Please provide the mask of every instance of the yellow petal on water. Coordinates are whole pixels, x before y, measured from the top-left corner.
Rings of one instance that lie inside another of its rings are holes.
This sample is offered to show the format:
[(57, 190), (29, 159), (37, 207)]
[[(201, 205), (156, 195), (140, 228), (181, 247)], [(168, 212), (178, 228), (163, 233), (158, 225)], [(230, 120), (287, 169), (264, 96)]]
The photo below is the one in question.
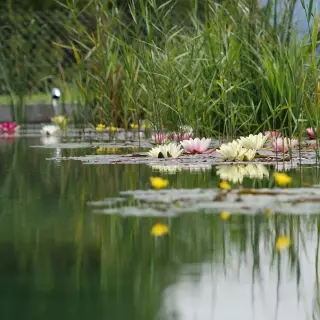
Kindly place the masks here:
[(153, 188), (156, 189), (160, 189), (164, 188), (168, 186), (169, 181), (160, 177), (150, 177), (150, 181)]
[(104, 149), (102, 147), (98, 147), (100, 148), (97, 148), (96, 153), (99, 154), (103, 154), (104, 153)]
[(220, 189), (225, 190), (230, 190), (231, 188), (230, 184), (226, 181), (221, 181), (219, 185)]
[(226, 211), (224, 211), (220, 213), (220, 217), (222, 220), (226, 220), (229, 219), (230, 215), (230, 213)]
[(157, 223), (152, 227), (151, 234), (152, 235), (158, 237), (163, 236), (167, 234), (168, 234), (169, 229), (167, 225), (161, 223)]
[(96, 131), (101, 132), (105, 130), (105, 125), (103, 124), (98, 124), (96, 127)]
[(274, 175), (275, 180), (278, 185), (283, 186), (291, 183), (292, 182), (292, 178), (285, 173), (283, 173), (275, 172)]
[(265, 211), (265, 215), (268, 217), (270, 217), (272, 213), (272, 210), (269, 208), (268, 207)]
[(285, 249), (289, 247), (291, 243), (291, 241), (289, 237), (284, 235), (280, 235), (282, 236), (279, 236), (276, 242), (276, 250), (280, 251), (281, 250)]

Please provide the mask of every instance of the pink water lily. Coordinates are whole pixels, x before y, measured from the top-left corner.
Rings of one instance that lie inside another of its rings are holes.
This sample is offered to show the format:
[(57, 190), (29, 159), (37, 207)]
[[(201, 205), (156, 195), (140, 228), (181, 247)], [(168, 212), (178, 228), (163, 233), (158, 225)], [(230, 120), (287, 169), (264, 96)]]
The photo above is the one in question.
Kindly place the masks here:
[(162, 144), (168, 141), (168, 135), (164, 133), (157, 133), (152, 136), (152, 140), (157, 144)]
[(264, 135), (268, 137), (269, 140), (272, 140), (273, 138), (277, 138), (281, 136), (281, 133), (277, 130), (273, 130), (275, 131), (266, 131), (265, 130)]
[(173, 135), (173, 139), (178, 142), (181, 141), (185, 140), (189, 140), (192, 136), (192, 133), (188, 132), (182, 133), (178, 133), (174, 132)]
[(309, 138), (313, 140), (314, 139), (316, 139), (315, 133), (313, 129), (314, 128), (308, 128), (307, 127), (306, 132), (309, 137)]
[(0, 123), (0, 135), (1, 133), (6, 134), (13, 134), (17, 132), (19, 130), (20, 126), (19, 126), (14, 122), (2, 122), (4, 123)]
[(185, 151), (185, 152), (195, 154), (208, 153), (214, 151), (208, 150), (208, 149), (211, 143), (211, 139), (202, 138), (201, 141), (199, 138), (195, 138), (195, 139), (190, 138), (189, 140), (184, 140), (180, 142), (183, 147), (184, 147)]
[(274, 151), (286, 153), (287, 152), (291, 149), (298, 145), (298, 141), (297, 139), (281, 138), (277, 138), (273, 143), (273, 147)]

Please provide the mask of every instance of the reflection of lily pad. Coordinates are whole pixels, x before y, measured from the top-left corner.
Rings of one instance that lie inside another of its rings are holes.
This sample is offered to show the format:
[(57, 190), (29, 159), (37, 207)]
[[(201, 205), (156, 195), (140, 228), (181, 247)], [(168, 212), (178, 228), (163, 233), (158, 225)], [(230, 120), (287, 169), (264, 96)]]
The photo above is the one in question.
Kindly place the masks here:
[(232, 214), (264, 214), (267, 209), (275, 213), (290, 214), (320, 214), (320, 188), (297, 188), (295, 189), (246, 189), (232, 190), (227, 193), (218, 189), (181, 189), (151, 190), (131, 190), (119, 193), (126, 199), (130, 199), (130, 205), (124, 203), (123, 207), (119, 206), (116, 208), (108, 208), (110, 199), (105, 202), (99, 201), (99, 207), (108, 207), (104, 209), (94, 210), (94, 213), (101, 214), (108, 214), (117, 213), (123, 215), (171, 216), (180, 214), (196, 212), (211, 214), (218, 214), (223, 211), (227, 211)]

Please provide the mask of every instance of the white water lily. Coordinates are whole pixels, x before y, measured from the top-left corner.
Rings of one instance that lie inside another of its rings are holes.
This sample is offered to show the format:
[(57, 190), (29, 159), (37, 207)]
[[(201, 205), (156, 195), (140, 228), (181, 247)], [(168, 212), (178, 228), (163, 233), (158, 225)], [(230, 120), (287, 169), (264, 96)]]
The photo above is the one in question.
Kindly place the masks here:
[(241, 137), (237, 140), (241, 143), (242, 147), (249, 149), (258, 150), (262, 148), (263, 148), (264, 145), (268, 138), (268, 136), (265, 136), (261, 133), (257, 134), (259, 135), (253, 135), (251, 134), (247, 137)]
[(240, 150), (237, 158), (241, 161), (249, 161), (253, 160), (256, 154), (256, 150), (255, 149), (251, 149), (241, 148)]
[(228, 143), (222, 144), (217, 152), (218, 153), (222, 156), (223, 159), (227, 160), (232, 161), (236, 160), (242, 148), (241, 144), (237, 141), (235, 140), (233, 141)]
[(176, 158), (180, 156), (183, 152), (184, 151), (181, 147), (181, 146), (174, 143), (170, 143), (166, 145), (161, 145), (153, 148), (148, 152), (148, 156), (155, 158)]
[(54, 125), (44, 125), (40, 131), (41, 134), (44, 135), (48, 136), (52, 135), (56, 135), (60, 133), (60, 128), (58, 126)]
[(191, 153), (196, 153), (200, 154), (205, 152), (209, 147), (211, 143), (211, 139), (210, 138), (206, 139), (207, 138), (202, 138), (201, 140), (198, 138), (193, 139), (193, 138), (188, 139), (190, 140), (184, 140), (180, 142), (186, 152)]
[(222, 165), (216, 166), (216, 172), (220, 179), (228, 181), (232, 183), (242, 183), (244, 178), (247, 177), (251, 179), (257, 179), (261, 180), (269, 177), (269, 173), (265, 165), (257, 164), (249, 164), (247, 165)]

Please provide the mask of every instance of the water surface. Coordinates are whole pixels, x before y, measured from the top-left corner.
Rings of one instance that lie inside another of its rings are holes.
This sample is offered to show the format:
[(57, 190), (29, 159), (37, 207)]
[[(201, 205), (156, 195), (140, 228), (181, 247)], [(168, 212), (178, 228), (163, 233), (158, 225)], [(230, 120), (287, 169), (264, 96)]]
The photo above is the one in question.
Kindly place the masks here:
[[(88, 202), (119, 196), (122, 191), (150, 188), (149, 177), (156, 174), (168, 178), (172, 189), (215, 188), (220, 180), (214, 168), (200, 172), (180, 171), (176, 173), (165, 173), (153, 172), (151, 167), (146, 165), (85, 165), (78, 161), (47, 161), (58, 152), (63, 156), (78, 156), (97, 153), (95, 148), (55, 150), (29, 147), (41, 143), (39, 138), (18, 138), (12, 141), (0, 140), (0, 171), (2, 179), (0, 190), (0, 319), (111, 319), (115, 320), (130, 319), (188, 319), (192, 320), (221, 319), (257, 320), (286, 319), (319, 319), (319, 275), (318, 264), (320, 219), (318, 215), (308, 215), (307, 211), (298, 215), (232, 215), (229, 220), (223, 222), (217, 214), (193, 212), (172, 217), (147, 217), (92, 214)], [(294, 179), (294, 187), (319, 184), (318, 170), (314, 165), (289, 173)], [(279, 234), (285, 234), (293, 238), (293, 246), (280, 254), (274, 250), (275, 240)], [(158, 221), (169, 225), (169, 236), (154, 239), (150, 234), (151, 227)], [(245, 177), (243, 184), (247, 187), (268, 187), (270, 179), (254, 180)]]

